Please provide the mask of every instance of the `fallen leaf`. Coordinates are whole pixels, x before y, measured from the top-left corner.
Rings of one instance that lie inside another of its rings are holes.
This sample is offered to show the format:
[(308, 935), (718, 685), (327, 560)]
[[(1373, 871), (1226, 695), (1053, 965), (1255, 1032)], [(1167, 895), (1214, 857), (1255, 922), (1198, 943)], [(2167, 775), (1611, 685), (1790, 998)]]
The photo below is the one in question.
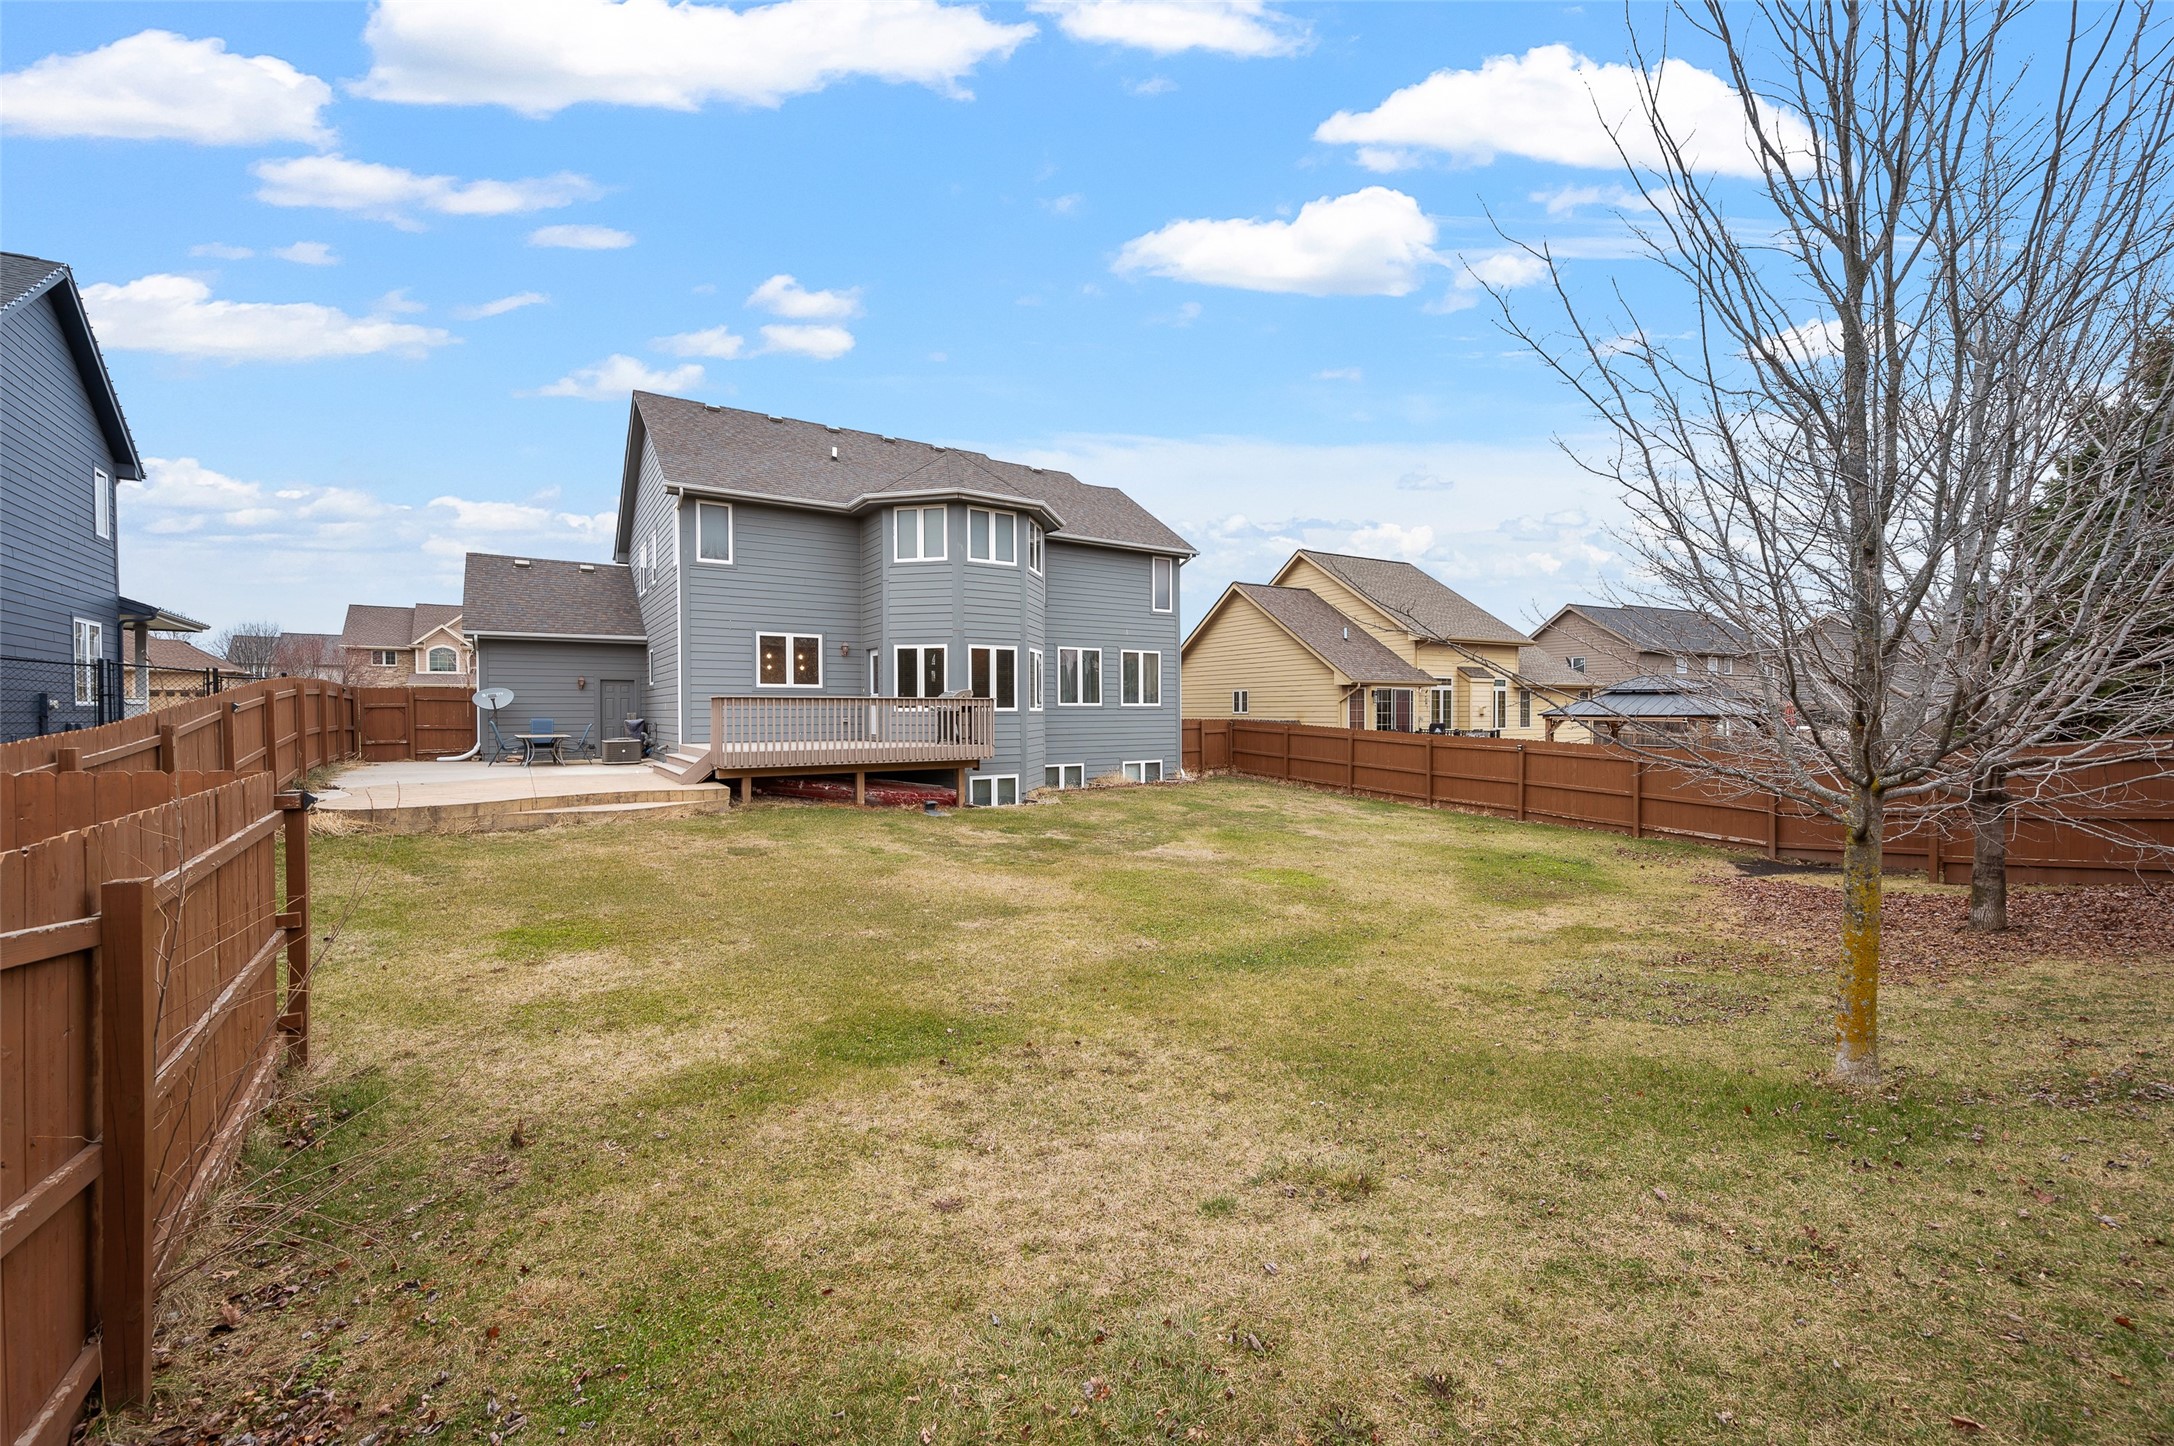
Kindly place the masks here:
[(2125, 1315), (2117, 1315), (2112, 1318), (2116, 1325), (2133, 1332), (2138, 1329), (2132, 1319)]
[(1975, 1434), (1984, 1430), (1983, 1424), (1966, 1415), (1956, 1414), (1951, 1414), (1950, 1421), (1954, 1428), (1966, 1434)]

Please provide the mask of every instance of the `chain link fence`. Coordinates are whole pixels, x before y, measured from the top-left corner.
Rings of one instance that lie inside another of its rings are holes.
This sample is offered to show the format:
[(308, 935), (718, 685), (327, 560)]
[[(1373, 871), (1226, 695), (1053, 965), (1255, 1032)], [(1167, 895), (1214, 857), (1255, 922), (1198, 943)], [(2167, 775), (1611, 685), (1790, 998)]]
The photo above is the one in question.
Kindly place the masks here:
[(182, 700), (208, 696), (221, 691), (222, 679), (218, 670), (159, 668), (140, 669), (132, 663), (109, 659), (82, 661), (0, 655), (0, 743), (99, 726)]

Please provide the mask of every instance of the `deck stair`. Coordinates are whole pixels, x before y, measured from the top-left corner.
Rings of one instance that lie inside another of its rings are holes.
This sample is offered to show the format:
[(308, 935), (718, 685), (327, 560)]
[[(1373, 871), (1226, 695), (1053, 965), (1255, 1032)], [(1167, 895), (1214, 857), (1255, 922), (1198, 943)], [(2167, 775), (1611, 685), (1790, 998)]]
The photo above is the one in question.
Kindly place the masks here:
[(673, 749), (661, 758), (649, 759), (648, 766), (662, 776), (680, 784), (706, 782), (714, 772), (716, 764), (712, 751), (705, 745), (689, 744)]

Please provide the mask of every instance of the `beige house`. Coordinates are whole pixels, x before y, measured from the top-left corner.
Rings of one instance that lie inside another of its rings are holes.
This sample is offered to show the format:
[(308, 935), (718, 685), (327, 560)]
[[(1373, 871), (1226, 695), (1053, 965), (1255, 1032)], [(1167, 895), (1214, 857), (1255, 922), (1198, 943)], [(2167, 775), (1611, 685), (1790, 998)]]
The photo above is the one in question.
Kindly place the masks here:
[(1545, 710), (1574, 701), (1587, 690), (1569, 669), (1554, 664), (1524, 635), (1410, 563), (1305, 550), (1295, 553), (1268, 585), (1234, 584), (1195, 628), (1180, 650), (1185, 716), (1208, 718), (1247, 716), (1389, 731), (1432, 731), (1539, 739), (1546, 735)]
[(458, 605), (428, 604), (400, 607), (354, 604), (349, 607), (340, 641), (346, 655), (346, 679), (352, 686), (473, 686), (474, 650), (462, 631), (462, 610)]

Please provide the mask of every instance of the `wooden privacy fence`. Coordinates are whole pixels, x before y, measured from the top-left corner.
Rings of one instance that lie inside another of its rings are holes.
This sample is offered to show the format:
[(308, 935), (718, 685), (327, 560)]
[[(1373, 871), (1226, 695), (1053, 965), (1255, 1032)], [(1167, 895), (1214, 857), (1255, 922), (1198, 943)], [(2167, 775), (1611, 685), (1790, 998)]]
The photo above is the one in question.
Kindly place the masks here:
[[(1189, 771), (1226, 771), (1351, 793), (1538, 821), (1751, 849), (1776, 859), (1839, 864), (1843, 843), (1839, 827), (1785, 800), (1602, 745), (1553, 743), (1340, 729), (1245, 719), (1188, 719), (1183, 724), (1183, 757)], [(2025, 812), (2010, 827), (2009, 877), (2015, 882), (2100, 883), (2174, 877), (2166, 849), (2174, 846), (2174, 773), (2168, 763), (2143, 761), (2101, 766), (2074, 781), (2096, 815), (2089, 825)], [(1919, 869), (1937, 881), (1968, 882), (1970, 840), (1945, 833), (1937, 819), (1891, 813), (1886, 855), (1890, 869)]]
[[(0, 1263), (0, 1440), (36, 1446), (61, 1444), (94, 1383), (114, 1405), (148, 1394), (155, 1285), (172, 1266), (189, 1222), (224, 1173), (271, 1088), (282, 1053), (307, 1049), (309, 924), (307, 835), (301, 795), (275, 792), (273, 775), (182, 775), (177, 799), (0, 854)], [(275, 840), (285, 834), (284, 898), (275, 871)]]
[(279, 787), (297, 782), (315, 767), (357, 756), (360, 733), (354, 689), (320, 679), (273, 678), (95, 728), (38, 737), (0, 746), (0, 848), (16, 848), (71, 830), (110, 820), (176, 796), (173, 777), (211, 772), (268, 773)]
[(468, 752), (477, 743), (477, 724), (472, 692), (465, 687), (355, 688), (360, 728), (360, 756), (369, 762), (435, 758)]

